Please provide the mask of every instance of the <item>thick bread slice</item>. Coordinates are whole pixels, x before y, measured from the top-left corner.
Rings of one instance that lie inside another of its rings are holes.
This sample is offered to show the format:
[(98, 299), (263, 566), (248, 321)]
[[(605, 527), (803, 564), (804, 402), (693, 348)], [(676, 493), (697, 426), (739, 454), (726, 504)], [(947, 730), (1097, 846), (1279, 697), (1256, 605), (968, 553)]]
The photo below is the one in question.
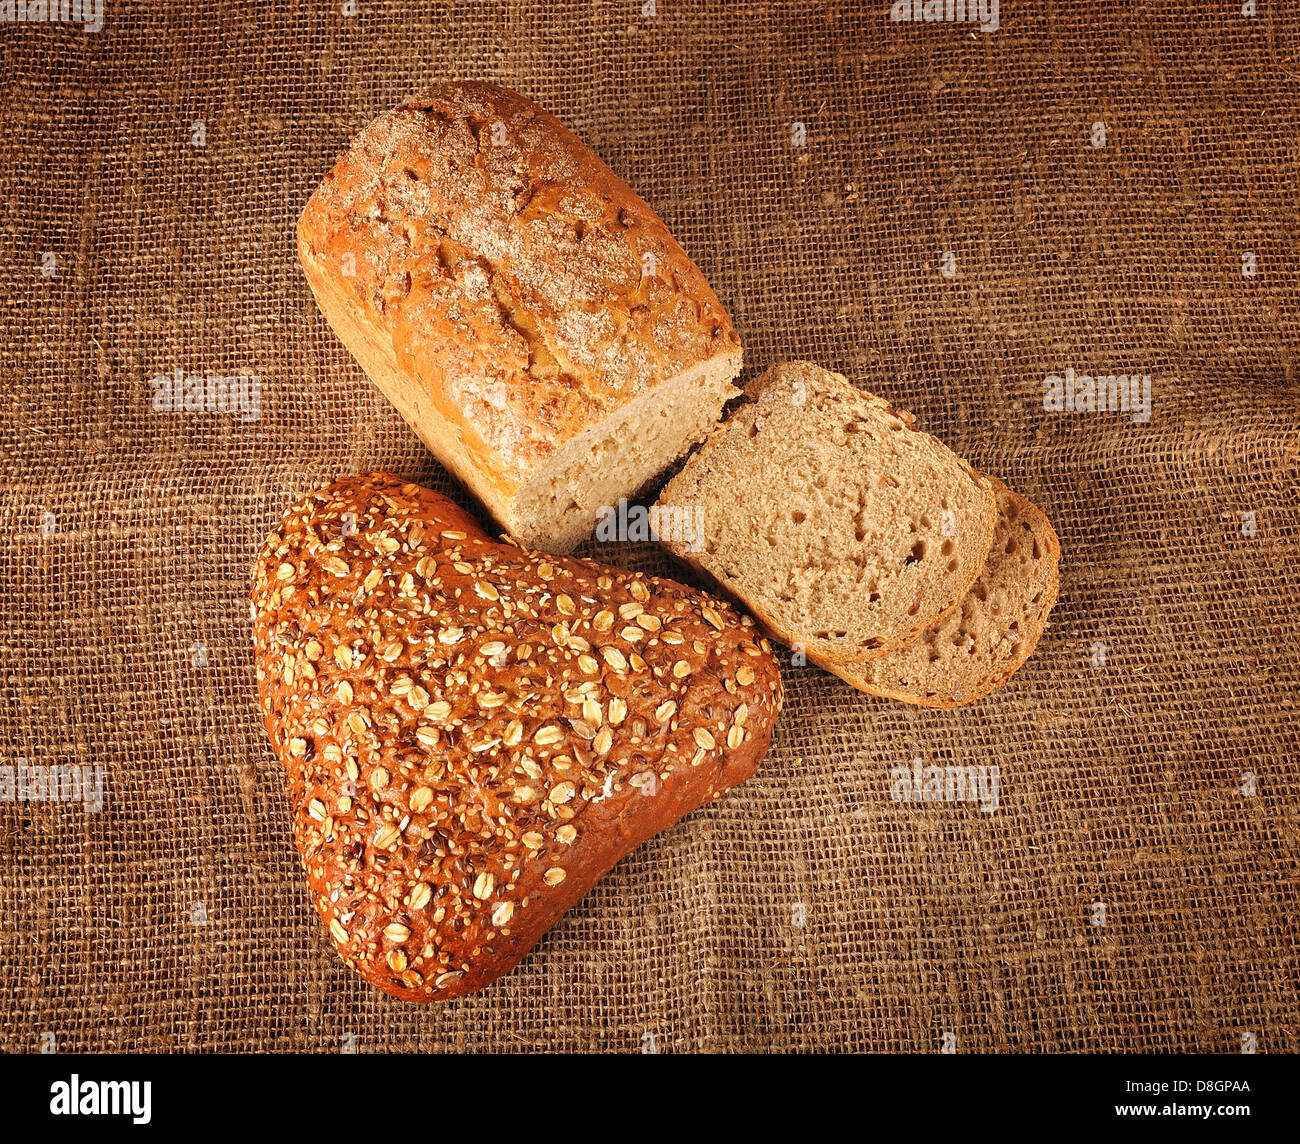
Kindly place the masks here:
[(980, 575), (962, 600), (962, 605), (907, 646), (864, 664), (830, 669), (853, 686), (872, 694), (930, 707), (952, 707), (982, 698), (1008, 679), (1029, 658), (1045, 628), (1058, 591), (1059, 541), (1049, 521), (1036, 506), (993, 479), (997, 494), (999, 518), (990, 555)]
[(332, 328), (423, 441), (513, 535), (530, 546), (565, 552), (590, 535), (600, 508), (634, 494), (705, 436), (735, 391), (742, 355), (739, 339), (711, 287), (653, 210), (558, 120), (521, 95), (490, 83), (442, 83), (366, 127), (314, 192), (298, 223), (299, 259), (317, 300)]
[(713, 433), (665, 489), (657, 505), (659, 519), (703, 519), (702, 537), (662, 537), (667, 547), (745, 603), (775, 639), (802, 647), (810, 659), (827, 666), (863, 662), (906, 644), (956, 606), (983, 566), (992, 542), (996, 511), (992, 485), (937, 440), (912, 428), (911, 416), (853, 385), (843, 376), (802, 361), (774, 366), (747, 387), (747, 402)]

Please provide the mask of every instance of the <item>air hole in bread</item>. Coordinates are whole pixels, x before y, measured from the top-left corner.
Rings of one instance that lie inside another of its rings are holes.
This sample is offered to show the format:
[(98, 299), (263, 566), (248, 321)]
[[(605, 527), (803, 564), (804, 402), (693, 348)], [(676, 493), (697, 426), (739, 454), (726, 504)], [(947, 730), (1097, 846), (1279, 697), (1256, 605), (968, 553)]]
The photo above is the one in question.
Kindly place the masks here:
[[(844, 678), (872, 693), (897, 694), (913, 702), (922, 702), (931, 695), (945, 704), (959, 704), (1004, 682), (1032, 649), (1046, 624), (1046, 613), (1056, 594), (1054, 576), (1056, 557), (1052, 533), (1035, 509), (1021, 501), (1013, 522), (1009, 510), (1018, 498), (1003, 488), (997, 497), (1001, 518), (995, 529), (996, 543), (977, 582), (970, 586), (957, 610), (891, 654), (843, 671)], [(928, 533), (943, 550), (942, 566), (965, 551), (965, 533), (959, 531), (953, 538), (950, 555), (942, 533)], [(910, 574), (899, 579), (910, 591), (913, 582)], [(936, 563), (936, 550), (930, 548), (927, 563)], [(909, 602), (905, 595), (899, 614)]]
[(941, 546), (941, 555), (948, 556), (952, 554), (954, 547), (953, 541), (950, 539), (946, 539)]
[(404, 168), (404, 173), (407, 178), (412, 181), (419, 181), (419, 174), (411, 167)]
[(913, 545), (909, 556), (905, 562), (909, 564), (918, 563), (924, 560), (926, 552), (926, 544), (924, 540), (919, 540)]
[(872, 591), (868, 598), (868, 603), (871, 604), (878, 603), (881, 598), (880, 593)]
[(806, 514), (801, 511), (796, 511), (791, 514), (791, 521), (797, 524), (805, 523), (806, 519)]

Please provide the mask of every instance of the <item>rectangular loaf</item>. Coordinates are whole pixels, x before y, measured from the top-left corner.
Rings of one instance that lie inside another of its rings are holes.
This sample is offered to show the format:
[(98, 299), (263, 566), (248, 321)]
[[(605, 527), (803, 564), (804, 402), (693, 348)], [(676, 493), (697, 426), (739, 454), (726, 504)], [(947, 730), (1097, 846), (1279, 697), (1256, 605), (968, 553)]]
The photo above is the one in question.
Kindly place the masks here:
[(564, 552), (591, 534), (598, 509), (639, 491), (706, 434), (731, 396), (741, 365), (740, 341), (711, 287), (653, 211), (564, 125), (523, 96), (492, 84), (464, 82), (441, 84), (366, 126), (313, 194), (297, 224), (300, 260), (315, 297), (332, 328), (428, 447), (515, 537), (531, 546)]

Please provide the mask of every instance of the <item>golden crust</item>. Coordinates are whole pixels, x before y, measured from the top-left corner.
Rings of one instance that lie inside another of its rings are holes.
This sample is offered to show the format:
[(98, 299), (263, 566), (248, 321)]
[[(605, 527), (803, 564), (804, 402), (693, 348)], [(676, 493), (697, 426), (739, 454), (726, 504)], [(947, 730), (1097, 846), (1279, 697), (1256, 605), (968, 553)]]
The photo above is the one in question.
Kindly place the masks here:
[(336, 331), (429, 446), (506, 522), (505, 506), (562, 445), (645, 391), (711, 358), (739, 358), (739, 340), (713, 290), (649, 206), (558, 120), (515, 92), (488, 83), (442, 84), (368, 125), (317, 188), (298, 222), (299, 257), (319, 304)]

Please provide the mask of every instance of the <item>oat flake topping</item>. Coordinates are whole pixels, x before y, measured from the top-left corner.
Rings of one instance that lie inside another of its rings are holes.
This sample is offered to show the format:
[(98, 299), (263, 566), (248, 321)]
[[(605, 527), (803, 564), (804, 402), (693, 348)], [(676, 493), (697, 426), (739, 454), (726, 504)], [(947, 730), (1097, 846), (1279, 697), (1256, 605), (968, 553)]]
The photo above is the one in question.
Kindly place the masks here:
[(494, 542), (451, 500), (384, 473), (340, 480), (299, 500), (267, 540), (255, 567), (252, 609), (259, 689), (268, 732), (287, 773), (297, 843), (318, 910), (345, 961), (385, 992), (416, 1001), (450, 998), (477, 989), (508, 970), (625, 852), (751, 773), (765, 750), (783, 693), (771, 649), (749, 620), (722, 602), (670, 581)]

